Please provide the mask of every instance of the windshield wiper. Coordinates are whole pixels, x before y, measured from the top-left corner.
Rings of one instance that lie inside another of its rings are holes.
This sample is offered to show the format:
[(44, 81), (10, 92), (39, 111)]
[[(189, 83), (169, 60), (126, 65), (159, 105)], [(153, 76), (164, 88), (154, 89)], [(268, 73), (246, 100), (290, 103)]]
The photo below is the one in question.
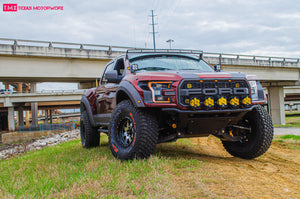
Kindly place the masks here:
[(144, 68), (139, 68), (138, 70), (154, 71), (155, 70), (172, 70), (167, 68), (161, 67), (146, 67)]

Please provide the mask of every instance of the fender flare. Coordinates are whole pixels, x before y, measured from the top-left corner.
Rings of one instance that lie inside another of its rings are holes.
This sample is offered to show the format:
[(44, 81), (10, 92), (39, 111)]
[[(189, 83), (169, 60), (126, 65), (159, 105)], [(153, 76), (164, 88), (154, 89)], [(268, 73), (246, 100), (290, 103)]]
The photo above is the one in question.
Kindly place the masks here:
[(89, 119), (90, 122), (93, 127), (97, 127), (97, 126), (94, 120), (93, 115), (91, 108), (91, 107), (88, 100), (86, 96), (83, 95), (81, 99), (80, 108), (81, 112), (85, 110), (86, 110), (88, 115)]
[[(118, 98), (121, 92), (123, 92), (128, 96), (135, 107), (145, 107), (145, 105), (140, 95), (136, 89), (132, 84), (127, 81), (122, 81), (119, 86), (116, 92), (116, 103), (118, 103)], [(137, 102), (139, 101), (140, 103)]]

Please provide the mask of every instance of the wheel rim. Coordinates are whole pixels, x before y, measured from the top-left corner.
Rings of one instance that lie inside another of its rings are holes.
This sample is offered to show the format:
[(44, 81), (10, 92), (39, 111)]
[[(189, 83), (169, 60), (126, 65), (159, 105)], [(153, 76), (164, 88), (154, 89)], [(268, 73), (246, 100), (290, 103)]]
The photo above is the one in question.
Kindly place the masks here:
[(123, 147), (128, 147), (132, 144), (134, 137), (135, 132), (134, 125), (134, 124), (131, 118), (127, 117), (124, 117), (120, 122), (118, 126), (118, 136), (120, 143)]

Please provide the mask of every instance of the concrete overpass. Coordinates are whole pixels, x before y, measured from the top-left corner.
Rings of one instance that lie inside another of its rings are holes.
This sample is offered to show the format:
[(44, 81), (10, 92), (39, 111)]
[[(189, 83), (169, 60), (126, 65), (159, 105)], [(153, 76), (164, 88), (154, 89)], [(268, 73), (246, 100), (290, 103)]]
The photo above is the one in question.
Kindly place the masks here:
[(38, 118), (37, 110), (42, 109), (47, 111), (50, 110), (50, 118), (52, 118), (52, 114), (51, 109), (67, 108), (65, 107), (72, 108), (80, 108), (80, 101), (84, 90), (78, 90), (76, 91), (71, 91), (49, 92), (26, 93), (16, 94), (0, 95), (0, 111), (8, 111), (8, 126), (9, 130), (14, 131), (15, 127), (14, 116), (15, 107), (17, 111), (18, 115), (19, 126), (23, 126), (24, 117), (23, 114), (24, 110), (32, 110), (32, 122), (37, 124)]
[[(100, 79), (106, 63), (110, 60), (124, 53), (128, 49), (133, 47), (127, 47), (87, 44), (57, 42), (39, 41), (7, 39), (0, 39), (0, 81), (43, 82), (78, 82), (81, 88), (88, 88), (94, 86), (96, 81)], [(256, 74), (263, 85), (268, 89), (269, 111), (275, 124), (285, 124), (284, 99), (284, 86), (294, 86), (299, 85), (300, 73), (300, 61), (296, 58), (270, 57), (246, 55), (222, 54), (204, 52), (204, 58), (210, 65), (220, 64), (224, 66), (225, 71), (234, 71), (243, 72), (247, 74)]]

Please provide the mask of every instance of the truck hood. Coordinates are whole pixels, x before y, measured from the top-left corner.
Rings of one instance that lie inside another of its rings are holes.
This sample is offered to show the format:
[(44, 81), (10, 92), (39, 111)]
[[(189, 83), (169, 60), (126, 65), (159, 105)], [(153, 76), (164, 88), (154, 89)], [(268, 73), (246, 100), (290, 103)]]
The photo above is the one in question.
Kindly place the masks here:
[(216, 79), (223, 78), (232, 79), (230, 78), (237, 79), (244, 79), (245, 75), (242, 73), (238, 73), (218, 72), (202, 72), (193, 70), (189, 71), (184, 70), (180, 71), (170, 71), (164, 72), (166, 71), (152, 72), (154, 71), (148, 72), (141, 72), (137, 73), (134, 75), (132, 75), (140, 81), (147, 80), (170, 80), (177, 81), (183, 79), (211, 79)]

